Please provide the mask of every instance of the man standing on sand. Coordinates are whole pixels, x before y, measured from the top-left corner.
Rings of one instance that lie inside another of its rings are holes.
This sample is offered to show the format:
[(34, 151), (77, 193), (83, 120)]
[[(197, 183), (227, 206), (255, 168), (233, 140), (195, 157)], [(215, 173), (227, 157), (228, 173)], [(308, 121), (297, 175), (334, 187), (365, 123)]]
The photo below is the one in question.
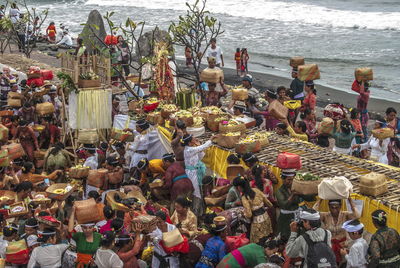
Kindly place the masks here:
[(212, 38), (210, 41), (210, 47), (207, 49), (206, 54), (207, 59), (214, 57), (216, 60), (216, 66), (219, 67), (224, 67), (223, 53), (221, 48), (215, 44), (217, 42), (215, 38)]

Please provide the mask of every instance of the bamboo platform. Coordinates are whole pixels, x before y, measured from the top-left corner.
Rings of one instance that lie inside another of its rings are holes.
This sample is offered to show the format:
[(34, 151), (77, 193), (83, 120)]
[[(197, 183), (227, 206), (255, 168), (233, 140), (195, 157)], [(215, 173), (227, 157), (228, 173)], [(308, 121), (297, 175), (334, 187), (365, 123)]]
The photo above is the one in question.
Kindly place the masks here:
[[(359, 189), (359, 177), (370, 172), (376, 172), (385, 174), (389, 178), (388, 187), (389, 191), (385, 194), (376, 197), (368, 196), (370, 199), (375, 200), (399, 212), (400, 204), (400, 168), (392, 167), (375, 162), (362, 159), (333, 152), (325, 148), (319, 147), (310, 143), (295, 140), (289, 137), (282, 136), (272, 133), (269, 139), (270, 144), (256, 154), (259, 160), (271, 166), (275, 166), (277, 155), (281, 152), (288, 152), (297, 154), (301, 156), (303, 169), (299, 172), (308, 172), (314, 175), (322, 177), (344, 176), (352, 182), (354, 188), (354, 192), (360, 194)], [(198, 139), (203, 142), (208, 140), (214, 133), (208, 131)], [(234, 152), (234, 149), (228, 149), (214, 145), (224, 150)], [(252, 129), (247, 131), (250, 134), (258, 130)]]

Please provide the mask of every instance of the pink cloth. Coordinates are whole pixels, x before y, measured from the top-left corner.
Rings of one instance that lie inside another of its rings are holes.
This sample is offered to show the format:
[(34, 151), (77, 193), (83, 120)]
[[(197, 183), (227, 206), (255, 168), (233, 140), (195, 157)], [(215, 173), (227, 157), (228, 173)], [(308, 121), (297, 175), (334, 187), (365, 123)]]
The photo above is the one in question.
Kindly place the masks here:
[(106, 224), (101, 227), (99, 231), (100, 234), (104, 234), (106, 231), (110, 231), (112, 230), (111, 225), (112, 220), (108, 220)]

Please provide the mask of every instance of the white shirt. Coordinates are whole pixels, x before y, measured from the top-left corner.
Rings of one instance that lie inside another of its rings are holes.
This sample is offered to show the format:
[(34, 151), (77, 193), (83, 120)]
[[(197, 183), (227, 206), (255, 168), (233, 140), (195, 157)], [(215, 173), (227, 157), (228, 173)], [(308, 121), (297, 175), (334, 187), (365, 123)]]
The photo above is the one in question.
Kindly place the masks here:
[(349, 254), (345, 255), (345, 257), (347, 261), (347, 268), (366, 268), (367, 266), (367, 262), (366, 257), (368, 249), (369, 246), (364, 238), (360, 238), (356, 240), (355, 241), (353, 245), (350, 249)]
[[(162, 239), (162, 231), (158, 228), (151, 233), (150, 232), (150, 237), (154, 246), (154, 252), (158, 253), (159, 255), (163, 256), (167, 255), (163, 248), (162, 247), (159, 243)], [(180, 267), (179, 262), (179, 258), (175, 257), (169, 257), (165, 259), (169, 262), (170, 268), (178, 268)], [(152, 268), (164, 268), (160, 266), (160, 262), (157, 257), (153, 256), (155, 255), (153, 253), (152, 262)], [(169, 232), (177, 228), (176, 227), (176, 226), (171, 224), (167, 224), (167, 231)]]
[(217, 65), (222, 63), (222, 59), (221, 57), (223, 54), (222, 50), (218, 45), (214, 50), (211, 46), (207, 49), (206, 56), (207, 58), (212, 57), (214, 57), (216, 59), (216, 63)]
[(65, 34), (66, 35), (63, 35), (62, 39), (56, 44), (58, 45), (62, 45), (60, 44), (64, 45), (71, 46), (73, 45), (73, 42), (71, 36), (69, 34)]
[(62, 262), (61, 258), (63, 253), (67, 250), (68, 246), (67, 244), (57, 244), (55, 245), (50, 245), (40, 246), (36, 248), (33, 249), (27, 268), (33, 268), (38, 266), (42, 268), (48, 268), (61, 267)]
[(95, 155), (88, 157), (84, 163), (85, 168), (86, 167), (90, 167), (93, 171), (94, 170), (98, 169), (98, 159), (97, 152)]
[(5, 259), (6, 256), (5, 256), (7, 245), (8, 247), (8, 242), (6, 239), (5, 241), (3, 237), (4, 236), (0, 237), (0, 258)]
[(20, 15), (21, 14), (20, 10), (12, 8), (11, 8), (9, 12), (11, 22), (14, 24), (19, 21)]
[(123, 268), (123, 263), (116, 253), (113, 251), (109, 249), (104, 249), (100, 248), (96, 251), (95, 260), (95, 264), (96, 264), (98, 268)]
[(378, 162), (385, 164), (388, 164), (388, 160), (387, 156), (388, 148), (390, 142), (390, 138), (387, 138), (382, 141), (382, 147), (380, 144), (380, 140), (372, 136), (371, 136), (367, 142), (363, 144), (361, 144), (361, 150), (363, 150), (371, 148), (371, 157), (376, 158)]

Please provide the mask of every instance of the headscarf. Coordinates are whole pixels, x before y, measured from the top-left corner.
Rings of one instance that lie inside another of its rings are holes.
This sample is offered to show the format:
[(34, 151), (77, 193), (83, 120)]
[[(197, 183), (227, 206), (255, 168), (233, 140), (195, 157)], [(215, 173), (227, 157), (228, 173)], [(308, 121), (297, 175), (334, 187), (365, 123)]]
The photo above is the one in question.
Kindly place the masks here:
[(359, 225), (355, 225), (349, 224), (354, 221), (352, 220), (348, 220), (350, 221), (347, 221), (343, 223), (342, 228), (348, 232), (357, 232), (364, 228), (364, 225), (361, 223), (357, 224)]
[(320, 220), (320, 215), (318, 211), (315, 211), (314, 213), (306, 211), (300, 211), (300, 216), (299, 214), (300, 219), (304, 220), (313, 221)]

